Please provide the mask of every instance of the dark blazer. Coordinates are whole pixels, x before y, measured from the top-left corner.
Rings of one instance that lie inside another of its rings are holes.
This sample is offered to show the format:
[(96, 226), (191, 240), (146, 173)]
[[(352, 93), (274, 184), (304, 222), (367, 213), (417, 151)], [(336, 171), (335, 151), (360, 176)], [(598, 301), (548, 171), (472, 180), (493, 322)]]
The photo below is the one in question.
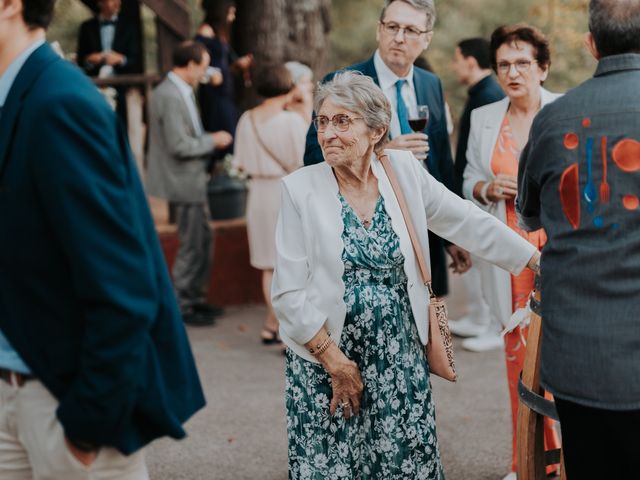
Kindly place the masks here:
[[(127, 60), (126, 65), (114, 67), (114, 71), (119, 74), (132, 73), (142, 73), (142, 56), (139, 32), (134, 24), (128, 22), (120, 18), (117, 22), (115, 34), (112, 49), (117, 52), (126, 56)], [(95, 17), (82, 23), (79, 30), (77, 50), (77, 63), (89, 76), (97, 76), (99, 72), (101, 65), (87, 66), (86, 59), (89, 54), (102, 51), (103, 50), (100, 33), (99, 19)]]
[(459, 122), (458, 137), (454, 167), (454, 189), (455, 193), (462, 197), (463, 174), (467, 164), (466, 154), (471, 122), (471, 113), (473, 110), (488, 104), (496, 102), (504, 98), (505, 94), (493, 76), (489, 75), (470, 87), (468, 91), (468, 98)]
[[(426, 162), (428, 171), (452, 191), (454, 185), (453, 164), (451, 148), (447, 131), (443, 92), (441, 82), (437, 76), (425, 70), (414, 66), (414, 72), (413, 81), (418, 104), (425, 104), (429, 106), (430, 114), (429, 124), (424, 132), (429, 136), (429, 143), (430, 151)], [(442, 296), (448, 294), (448, 286), (446, 268), (446, 260), (443, 240), (430, 232), (429, 240), (430, 246), (433, 287), (436, 294)], [(304, 159), (305, 166), (324, 161), (321, 150), (317, 140), (317, 132), (312, 122), (308, 131)], [(373, 56), (367, 61), (347, 67), (342, 70), (351, 70), (360, 72), (370, 77), (378, 84), (378, 76), (375, 69)], [(323, 82), (330, 80), (338, 72), (333, 72), (324, 77)]]
[[(0, 328), (32, 371), (60, 402), (56, 413), (69, 438), (116, 447), (128, 454), (164, 434), (178, 439), (186, 435), (181, 424), (205, 404), (193, 358), (150, 212), (124, 132), (115, 116), (91, 82), (76, 67), (61, 59), (45, 44), (31, 55), (14, 81), (0, 118), (0, 316)], [(35, 135), (33, 125), (41, 125)]]
[[(196, 35), (194, 39), (205, 46), (210, 56), (210, 66), (219, 68), (223, 77), (223, 84), (216, 86), (209, 84), (200, 85), (198, 89), (198, 99), (203, 127), (207, 132), (226, 131), (235, 137), (236, 128), (239, 118), (239, 113), (235, 102), (234, 77), (232, 73), (231, 66), (236, 56), (229, 45), (216, 37), (212, 38)], [(212, 160), (222, 160), (227, 154), (233, 153), (234, 148), (232, 144), (223, 149), (217, 149), (211, 156)]]

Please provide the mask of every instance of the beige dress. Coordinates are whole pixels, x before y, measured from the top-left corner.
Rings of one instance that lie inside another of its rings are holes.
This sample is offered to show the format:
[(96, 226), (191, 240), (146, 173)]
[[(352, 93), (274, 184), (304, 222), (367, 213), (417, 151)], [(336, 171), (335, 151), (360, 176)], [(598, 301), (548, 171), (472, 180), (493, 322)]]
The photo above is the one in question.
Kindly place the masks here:
[(275, 258), (275, 230), (281, 199), (281, 178), (303, 165), (303, 156), (308, 125), (298, 113), (283, 111), (262, 122), (256, 120), (256, 126), (261, 139), (273, 155), (277, 157), (277, 161), (271, 157), (256, 138), (248, 112), (242, 115), (237, 126), (235, 141), (234, 164), (240, 167), (250, 175), (248, 202), (246, 215), (250, 254), (250, 262), (253, 267), (262, 270), (274, 268)]

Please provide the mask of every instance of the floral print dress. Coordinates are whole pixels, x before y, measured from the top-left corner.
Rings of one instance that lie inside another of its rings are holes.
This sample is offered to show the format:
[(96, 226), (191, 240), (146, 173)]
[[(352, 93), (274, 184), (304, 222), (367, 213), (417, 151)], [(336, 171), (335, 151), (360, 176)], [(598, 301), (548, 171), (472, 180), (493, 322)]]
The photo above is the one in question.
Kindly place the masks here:
[(341, 350), (359, 366), (364, 385), (360, 414), (345, 420), (340, 406), (333, 417), (328, 410), (332, 394), (330, 378), (321, 365), (307, 361), (288, 349), (286, 364), (286, 400), (288, 437), (289, 479), (304, 480), (370, 480), (415, 479), (444, 480), (436, 435), (434, 411), (428, 367), (412, 314), (407, 291), (407, 278), (403, 268), (404, 258), (382, 198), (378, 199), (370, 227), (366, 229), (344, 198), (340, 195), (343, 223), (345, 300), (347, 313), (340, 343)]

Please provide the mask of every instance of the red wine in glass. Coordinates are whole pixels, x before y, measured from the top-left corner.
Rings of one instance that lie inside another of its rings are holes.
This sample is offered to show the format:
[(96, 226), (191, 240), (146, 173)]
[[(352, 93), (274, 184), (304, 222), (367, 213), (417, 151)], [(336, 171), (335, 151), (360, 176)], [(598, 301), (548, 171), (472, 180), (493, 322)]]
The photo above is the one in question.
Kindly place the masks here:
[(429, 109), (427, 105), (418, 105), (416, 113), (411, 115), (408, 121), (411, 128), (414, 132), (422, 132), (426, 127), (428, 123), (429, 119)]
[(419, 118), (415, 119), (409, 119), (409, 124), (411, 128), (414, 132), (422, 132), (426, 127), (427, 123), (427, 119), (425, 118)]

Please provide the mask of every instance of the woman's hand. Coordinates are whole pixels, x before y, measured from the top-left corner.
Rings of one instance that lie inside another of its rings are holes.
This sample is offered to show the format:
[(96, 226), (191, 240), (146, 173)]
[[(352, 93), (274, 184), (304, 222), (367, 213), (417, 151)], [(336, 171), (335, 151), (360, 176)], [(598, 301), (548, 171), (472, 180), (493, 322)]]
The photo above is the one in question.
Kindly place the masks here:
[(503, 174), (498, 174), (495, 180), (491, 182), (487, 190), (486, 196), (489, 201), (494, 203), (503, 200), (513, 199), (517, 193), (517, 177)]
[[(359, 370), (356, 363), (350, 360), (330, 338), (330, 342), (329, 347), (325, 349), (321, 347), (319, 353), (313, 353), (331, 377), (332, 387), (332, 399), (330, 405), (330, 415), (334, 415), (339, 405), (343, 407), (343, 414), (346, 419), (359, 414), (362, 394), (364, 388)], [(317, 349), (318, 345), (323, 345), (328, 336), (327, 330), (323, 327), (305, 346), (309, 349)]]
[(363, 389), (363, 385), (360, 372), (355, 362), (350, 360), (335, 346), (343, 358), (327, 364), (325, 368), (331, 377), (333, 394), (330, 405), (330, 414), (334, 415), (338, 406), (343, 406), (343, 415), (347, 419), (354, 415), (358, 415), (360, 410), (360, 405)]

